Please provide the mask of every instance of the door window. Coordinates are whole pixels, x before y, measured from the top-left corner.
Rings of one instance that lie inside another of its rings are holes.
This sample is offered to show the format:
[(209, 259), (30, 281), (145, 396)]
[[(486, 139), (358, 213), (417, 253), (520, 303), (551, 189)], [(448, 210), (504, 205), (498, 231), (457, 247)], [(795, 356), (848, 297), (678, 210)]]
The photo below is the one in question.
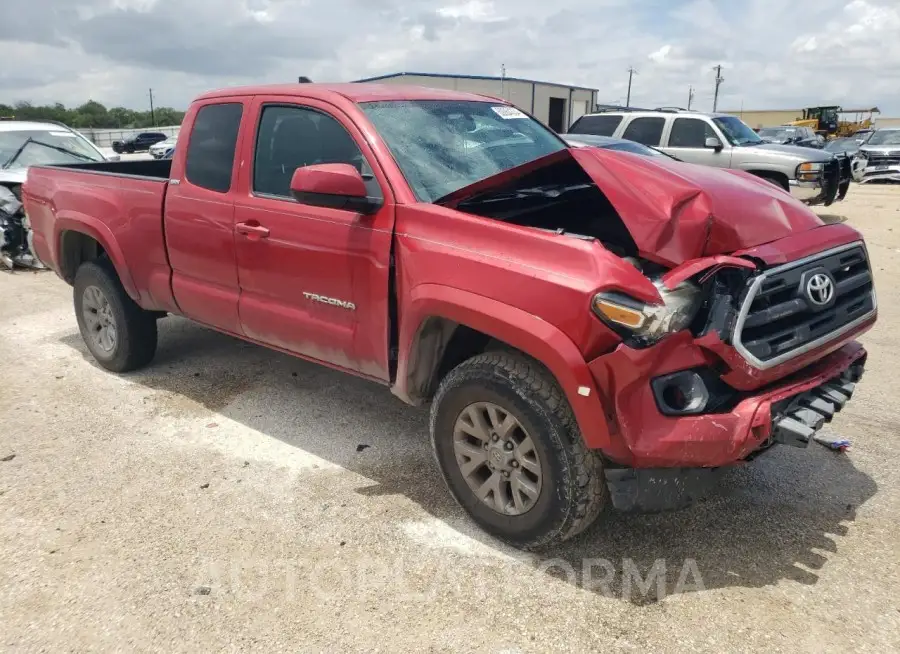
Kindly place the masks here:
[(622, 120), (622, 116), (612, 115), (589, 115), (582, 117), (573, 124), (569, 131), (570, 134), (585, 134), (611, 137)]
[(186, 162), (186, 177), (192, 184), (215, 191), (225, 193), (230, 189), (234, 158), (243, 107), (240, 103), (207, 104), (200, 109), (194, 122), (189, 141)]
[(373, 182), (371, 173), (357, 144), (343, 126), (331, 116), (313, 109), (295, 106), (271, 105), (263, 108), (258, 131), (253, 172), (253, 191), (261, 194), (285, 197), (291, 197), (290, 184), (293, 174), (297, 168), (315, 164), (344, 163), (352, 165)]
[(665, 121), (665, 118), (659, 117), (642, 117), (636, 118), (630, 122), (623, 133), (622, 138), (644, 144), (650, 146), (659, 146)]
[(669, 138), (669, 147), (704, 148), (706, 139), (709, 138), (717, 138), (715, 133), (709, 124), (702, 120), (691, 118), (676, 118), (672, 126)]

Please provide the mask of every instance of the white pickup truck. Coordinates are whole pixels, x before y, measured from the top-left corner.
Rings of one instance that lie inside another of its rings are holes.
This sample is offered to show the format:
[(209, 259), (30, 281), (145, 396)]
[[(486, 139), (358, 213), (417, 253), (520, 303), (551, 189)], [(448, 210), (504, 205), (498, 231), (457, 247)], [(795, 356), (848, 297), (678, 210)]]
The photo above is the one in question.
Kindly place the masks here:
[(641, 110), (629, 109), (608, 111), (581, 116), (567, 132), (574, 137), (583, 134), (615, 137), (634, 141), (654, 147), (683, 161), (715, 167), (745, 170), (780, 186), (808, 205), (829, 205), (846, 197), (852, 176), (850, 157), (811, 148), (767, 143), (739, 118), (725, 114), (710, 114), (680, 110)]

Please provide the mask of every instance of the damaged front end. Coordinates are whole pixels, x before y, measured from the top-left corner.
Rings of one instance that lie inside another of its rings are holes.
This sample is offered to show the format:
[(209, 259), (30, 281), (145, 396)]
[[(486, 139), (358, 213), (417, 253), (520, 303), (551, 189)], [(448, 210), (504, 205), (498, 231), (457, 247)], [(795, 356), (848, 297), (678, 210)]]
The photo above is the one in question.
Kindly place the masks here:
[[(731, 265), (703, 271), (704, 262), (690, 262), (668, 274), (672, 282), (693, 271), (690, 283), (701, 289), (702, 303), (688, 327), (654, 343), (633, 339), (588, 363), (594, 378), (613, 403), (617, 432), (607, 477), (614, 504), (621, 509), (655, 509), (685, 505), (710, 486), (716, 475), (710, 470), (746, 461), (777, 444), (804, 448), (849, 400), (863, 372), (867, 352), (853, 339), (874, 324), (877, 312), (872, 274), (864, 244), (858, 240), (770, 266), (761, 256), (773, 259), (773, 249), (757, 249), (739, 258), (752, 266)], [(830, 235), (843, 230), (828, 228)], [(789, 251), (790, 239), (782, 248)]]
[[(867, 252), (858, 232), (845, 225), (826, 225), (807, 207), (765, 180), (746, 174), (585, 148), (557, 154), (483, 181), (443, 198), (439, 203), (464, 212), (594, 242), (601, 264), (589, 298), (593, 321), (585, 330), (602, 323), (603, 334), (582, 348), (607, 416), (609, 436), (587, 444), (603, 451), (613, 504), (621, 508), (656, 508), (675, 499), (678, 488), (689, 498), (715, 476), (708, 471), (746, 461), (774, 444), (806, 442), (842, 405), (862, 371), (866, 351), (853, 339), (875, 323), (875, 295)], [(610, 272), (609, 254), (631, 264)]]
[(890, 150), (886, 149), (872, 150), (860, 149), (853, 161), (853, 179), (862, 184), (873, 182), (900, 182), (900, 149)]
[(21, 199), (21, 184), (12, 184), (10, 185), (0, 185), (0, 266), (11, 271), (18, 267), (37, 269), (44, 269), (43, 265), (33, 251), (32, 242), (33, 237), (31, 227)]

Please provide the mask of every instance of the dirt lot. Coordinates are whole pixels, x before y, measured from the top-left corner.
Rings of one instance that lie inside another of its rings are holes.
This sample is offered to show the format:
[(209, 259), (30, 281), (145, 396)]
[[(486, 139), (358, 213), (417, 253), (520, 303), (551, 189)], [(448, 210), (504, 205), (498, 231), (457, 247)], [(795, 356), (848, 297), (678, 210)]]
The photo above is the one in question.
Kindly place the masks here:
[(854, 399), (829, 428), (854, 442), (848, 454), (778, 447), (750, 465), (730, 472), (712, 497), (687, 511), (643, 516), (608, 515), (579, 540), (539, 558), (502, 547), (473, 527), (445, 491), (428, 448), (426, 411), (409, 409), (377, 386), (213, 333), (178, 319), (163, 320), (157, 361), (146, 371), (117, 378), (87, 360), (71, 307), (71, 290), (51, 274), (0, 275), (0, 539), (0, 647), (17, 651), (151, 650), (162, 651), (561, 651), (900, 651), (900, 469), (896, 462), (900, 408), (900, 187), (854, 187), (848, 200), (822, 213), (860, 228), (867, 237), (877, 280), (881, 322), (863, 339), (870, 351), (868, 370)]

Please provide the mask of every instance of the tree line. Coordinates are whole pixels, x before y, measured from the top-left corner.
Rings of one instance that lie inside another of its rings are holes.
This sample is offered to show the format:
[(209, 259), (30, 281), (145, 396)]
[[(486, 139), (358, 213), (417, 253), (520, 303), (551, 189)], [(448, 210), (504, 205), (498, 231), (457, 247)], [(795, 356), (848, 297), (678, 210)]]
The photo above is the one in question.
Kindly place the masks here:
[(169, 107), (155, 107), (152, 117), (150, 110), (138, 111), (121, 107), (108, 108), (100, 103), (92, 100), (74, 108), (68, 108), (60, 103), (48, 105), (34, 105), (29, 102), (20, 102), (10, 105), (0, 103), (0, 118), (20, 120), (51, 120), (61, 122), (73, 128), (120, 128), (125, 129), (180, 125), (185, 113)]

